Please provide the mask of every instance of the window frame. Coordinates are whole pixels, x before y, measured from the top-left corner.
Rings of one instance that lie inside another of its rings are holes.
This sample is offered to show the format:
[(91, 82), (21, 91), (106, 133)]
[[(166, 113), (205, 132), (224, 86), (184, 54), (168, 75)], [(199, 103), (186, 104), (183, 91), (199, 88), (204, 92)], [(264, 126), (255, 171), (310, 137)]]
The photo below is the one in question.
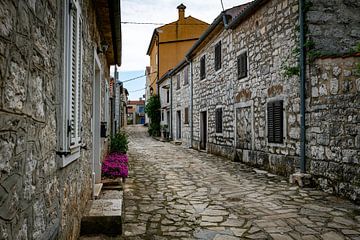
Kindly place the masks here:
[(184, 69), (184, 86), (188, 85), (189, 83), (189, 70), (187, 65)]
[[(248, 77), (248, 55), (246, 50), (245, 50), (241, 52), (237, 58), (237, 78), (239, 79), (243, 79)], [(242, 70), (246, 71), (244, 72), (246, 73), (241, 73), (243, 72)], [(245, 60), (245, 64), (244, 62)], [(245, 70), (243, 69), (245, 68)]]
[(181, 77), (179, 72), (176, 76), (176, 90), (179, 90), (181, 87), (181, 81), (180, 77)]
[[(59, 157), (58, 165), (61, 169), (80, 157), (80, 148), (82, 144), (82, 82), (83, 48), (83, 23), (80, 4), (78, 0), (71, 0), (69, 1), (64, 1), (63, 20), (63, 49), (62, 78), (60, 81), (62, 91), (60, 99), (63, 101), (60, 107), (58, 134), (58, 145), (57, 154)], [(75, 30), (74, 29), (74, 24), (76, 25)]]
[[(266, 126), (267, 140), (268, 144), (272, 144), (283, 145), (285, 142), (285, 134), (286, 136), (284, 129), (285, 125), (285, 121), (284, 100), (282, 99), (275, 99), (267, 102), (266, 107)], [(277, 132), (277, 130), (279, 131), (281, 132)]]
[(218, 134), (222, 134), (223, 132), (223, 108), (221, 107), (215, 109), (215, 133)]
[(219, 71), (222, 67), (222, 58), (221, 60), (222, 56), (221, 52), (222, 50), (221, 41), (220, 41), (215, 45), (214, 50), (214, 55), (215, 53), (214, 60), (214, 65), (215, 71)]
[(189, 107), (185, 107), (184, 110), (184, 124), (189, 124)]
[(202, 80), (206, 78), (206, 58), (204, 54), (200, 59), (200, 80)]

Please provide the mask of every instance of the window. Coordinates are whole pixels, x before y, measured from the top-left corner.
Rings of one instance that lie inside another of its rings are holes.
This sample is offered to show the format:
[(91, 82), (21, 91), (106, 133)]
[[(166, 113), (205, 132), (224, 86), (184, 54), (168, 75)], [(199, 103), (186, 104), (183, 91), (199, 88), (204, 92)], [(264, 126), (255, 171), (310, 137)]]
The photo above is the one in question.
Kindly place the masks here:
[(267, 105), (267, 128), (268, 142), (271, 143), (283, 143), (283, 103), (282, 99), (277, 101), (269, 102)]
[(216, 44), (215, 47), (215, 69), (216, 71), (220, 69), (221, 69), (221, 42), (220, 42)]
[(180, 74), (178, 74), (177, 77), (177, 89), (176, 87), (177, 90), (180, 89)]
[(201, 80), (205, 78), (205, 55), (201, 57), (200, 62), (200, 78)]
[(187, 85), (189, 82), (189, 78), (188, 80), (189, 76), (188, 71), (188, 67), (185, 67), (184, 72), (184, 85)]
[(238, 79), (244, 78), (247, 77), (247, 53), (245, 52), (241, 54), (240, 53), (240, 57), (239, 55), (237, 61), (238, 73)]
[(171, 91), (167, 90), (166, 95), (166, 102), (169, 103), (169, 100), (170, 96), (169, 98), (170, 94), (170, 92)]
[(215, 115), (215, 121), (216, 129), (216, 133), (222, 133), (222, 108), (218, 108), (217, 110), (216, 108)]
[(188, 107), (186, 108), (185, 108), (184, 112), (185, 116), (184, 119), (184, 123), (187, 124), (189, 123), (189, 111)]
[(162, 110), (161, 113), (161, 121), (164, 121), (164, 110)]
[(63, 76), (62, 101), (60, 134), (59, 149), (58, 153), (63, 158), (59, 166), (64, 167), (73, 161), (80, 157), (81, 133), (82, 129), (81, 128), (82, 121), (81, 117), (82, 111), (82, 56), (83, 52), (81, 12), (79, 2), (76, 0), (64, 1), (65, 9), (69, 10), (64, 12), (64, 49)]

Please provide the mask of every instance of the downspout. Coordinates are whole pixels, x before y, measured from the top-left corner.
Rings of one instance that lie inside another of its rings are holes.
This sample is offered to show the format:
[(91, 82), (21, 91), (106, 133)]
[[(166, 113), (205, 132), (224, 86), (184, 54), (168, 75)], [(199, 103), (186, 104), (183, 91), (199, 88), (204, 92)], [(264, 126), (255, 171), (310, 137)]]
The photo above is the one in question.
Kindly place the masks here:
[(306, 70), (306, 56), (304, 44), (305, 44), (305, 33), (304, 26), (305, 22), (304, 15), (304, 0), (299, 0), (299, 13), (300, 35), (300, 47), (299, 45), (300, 51), (300, 113), (301, 117), (300, 124), (300, 138), (301, 136), (300, 145), (300, 169), (301, 173), (306, 173), (306, 161), (305, 148), (306, 148), (305, 144), (306, 140), (305, 117), (305, 92)]
[(172, 77), (173, 76), (169, 75), (170, 83), (170, 138), (172, 141), (173, 137), (173, 84)]
[(185, 60), (189, 63), (190, 69), (190, 146), (188, 147), (192, 148), (193, 146), (193, 70), (192, 66), (193, 62), (188, 60), (188, 57), (185, 57)]
[(225, 12), (224, 11), (222, 16), (223, 20), (224, 28), (227, 29), (228, 25), (228, 24)]

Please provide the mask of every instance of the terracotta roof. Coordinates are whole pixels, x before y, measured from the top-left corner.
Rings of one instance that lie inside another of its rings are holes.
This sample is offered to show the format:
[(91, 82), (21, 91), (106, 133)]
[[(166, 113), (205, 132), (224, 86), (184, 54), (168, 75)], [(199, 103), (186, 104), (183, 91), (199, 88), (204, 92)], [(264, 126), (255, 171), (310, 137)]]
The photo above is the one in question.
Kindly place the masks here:
[(142, 101), (138, 100), (129, 100), (128, 103), (128, 105), (144, 105), (145, 104), (145, 100), (140, 100)]

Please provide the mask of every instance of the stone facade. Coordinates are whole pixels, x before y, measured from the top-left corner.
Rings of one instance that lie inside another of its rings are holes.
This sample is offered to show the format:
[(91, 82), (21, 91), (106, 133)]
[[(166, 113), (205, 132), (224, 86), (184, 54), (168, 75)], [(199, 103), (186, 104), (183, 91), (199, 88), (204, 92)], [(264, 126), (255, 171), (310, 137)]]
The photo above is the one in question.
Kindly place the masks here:
[(315, 44), (315, 50), (320, 53), (330, 55), (337, 55), (351, 52), (359, 42), (360, 36), (360, 15), (358, 14), (360, 9), (360, 2), (356, 0), (341, 1), (341, 4), (335, 1), (321, 0), (311, 0), (307, 2), (306, 22), (308, 27), (309, 37)]
[[(190, 65), (187, 63), (179, 67), (174, 69), (172, 73), (172, 119), (172, 136), (175, 141), (180, 141), (190, 147), (190, 143), (191, 133), (190, 129), (191, 119), (191, 97), (190, 93), (191, 89), (190, 78)], [(187, 80), (185, 80), (185, 75), (187, 74)], [(179, 84), (177, 83), (179, 80)]]
[[(96, 23), (95, 5), (89, 0), (84, 0), (80, 3), (83, 20), (83, 41), (82, 134), (82, 146), (79, 158), (63, 168), (58, 167), (59, 118), (62, 98), (61, 93), (63, 50), (63, 16), (64, 12), (63, 1), (0, 1), (1, 20), (0, 25), (0, 77), (1, 81), (0, 100), (0, 239), (77, 239), (82, 213), (87, 202), (92, 197), (92, 145), (93, 133), (91, 121), (93, 109), (93, 90), (95, 46), (99, 46), (102, 39)], [(103, 98), (105, 89), (105, 79), (109, 80), (109, 67), (107, 59), (104, 54), (99, 54), (103, 72), (101, 86)], [(104, 140), (102, 145), (106, 147)]]
[[(193, 66), (193, 147), (197, 149), (204, 148), (200, 139), (205, 137), (207, 152), (226, 156), (285, 176), (299, 171), (300, 151), (300, 82), (297, 74), (288, 74), (288, 70), (297, 66), (298, 30), (298, 22), (299, 12), (298, 1), (292, 0), (266, 1), (240, 20), (235, 27), (224, 28), (221, 21), (216, 23), (209, 34), (203, 38), (201, 43), (186, 56), (191, 58)], [(314, 43), (308, 48), (306, 96), (306, 167), (318, 184), (325, 189), (348, 197), (355, 201), (359, 201), (359, 128), (358, 118), (359, 114), (359, 53), (351, 54), (360, 39), (357, 34), (358, 14), (350, 14), (355, 8), (358, 13), (359, 4), (352, 0), (335, 6), (327, 1), (315, 1), (307, 10), (308, 41)], [(269, 127), (268, 104), (274, 101), (282, 101), (282, 129), (283, 137), (280, 143), (271, 143), (268, 135)], [(247, 76), (238, 78), (238, 57), (245, 53), (247, 60)], [(221, 42), (221, 68), (215, 71), (215, 47)], [(219, 132), (216, 126), (216, 116), (218, 109), (222, 110), (222, 128)], [(205, 78), (201, 80), (201, 60), (205, 55)], [(340, 57), (313, 57), (329, 55), (344, 55)], [(204, 128), (208, 133), (203, 135)], [(337, 30), (343, 34), (336, 34)]]
[(360, 165), (359, 161), (360, 157), (360, 128), (359, 124), (360, 116), (360, 76), (355, 66), (360, 63), (360, 56), (347, 56), (343, 57), (332, 58), (328, 57), (316, 59), (309, 69), (309, 82), (307, 94), (307, 111), (306, 120), (307, 130), (306, 134), (307, 142), (307, 157), (309, 160), (311, 174), (316, 178), (320, 186), (328, 191), (345, 195), (351, 199), (359, 202), (360, 196)]

